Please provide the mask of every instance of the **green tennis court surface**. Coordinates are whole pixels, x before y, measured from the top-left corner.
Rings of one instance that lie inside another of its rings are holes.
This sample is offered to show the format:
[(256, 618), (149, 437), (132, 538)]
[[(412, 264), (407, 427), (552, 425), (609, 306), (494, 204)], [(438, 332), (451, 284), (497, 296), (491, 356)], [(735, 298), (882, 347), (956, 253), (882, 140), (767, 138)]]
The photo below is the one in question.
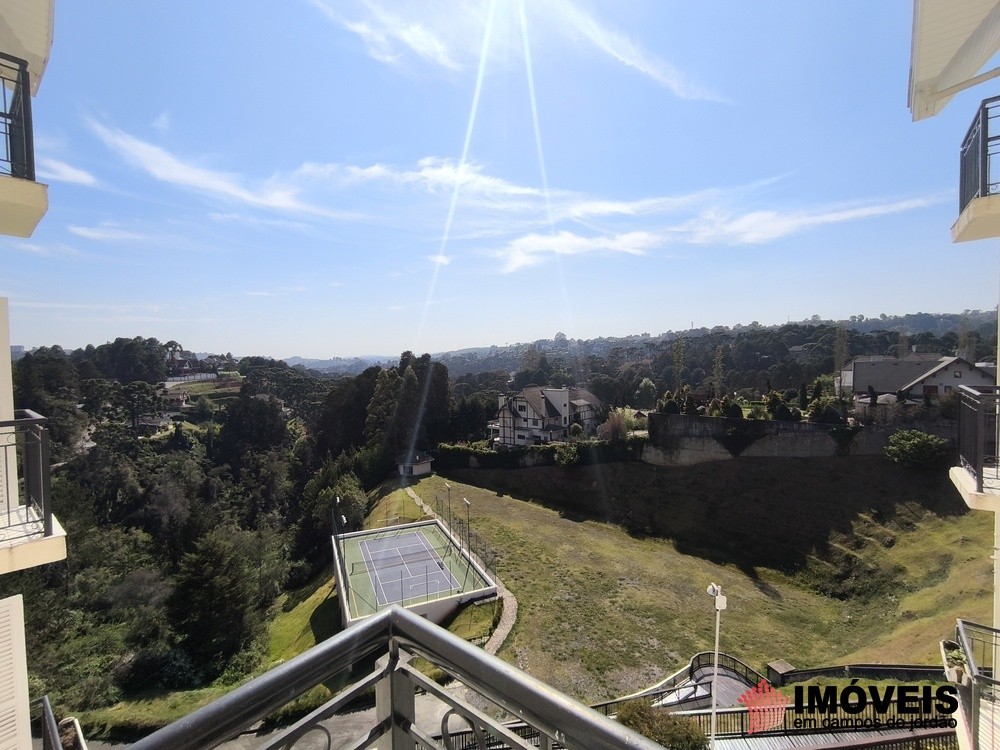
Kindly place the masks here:
[(464, 551), (435, 520), (342, 535), (337, 540), (339, 553), (343, 562), (342, 575), (346, 577), (344, 589), (347, 596), (351, 619), (367, 616), (394, 604), (410, 607), (424, 603), (437, 602), (450, 597), (467, 598), (470, 593), (493, 588), (493, 582), (489, 581)]

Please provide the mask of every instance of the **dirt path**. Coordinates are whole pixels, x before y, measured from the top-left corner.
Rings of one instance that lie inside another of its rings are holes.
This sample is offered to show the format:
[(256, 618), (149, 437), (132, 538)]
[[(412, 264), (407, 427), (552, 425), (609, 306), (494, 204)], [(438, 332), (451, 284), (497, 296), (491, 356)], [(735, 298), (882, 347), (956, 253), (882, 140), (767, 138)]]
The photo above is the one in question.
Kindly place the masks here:
[[(497, 587), (497, 592), (503, 603), (502, 612), (500, 620), (484, 647), (485, 652), (495, 655), (503, 644), (510, 633), (516, 621), (518, 607), (516, 598), (494, 574), (493, 579)], [(436, 518), (446, 525), (444, 520), (410, 487), (406, 487), (405, 490), (409, 497), (416, 503), (423, 513)], [(477, 560), (478, 564), (483, 568), (482, 561)]]

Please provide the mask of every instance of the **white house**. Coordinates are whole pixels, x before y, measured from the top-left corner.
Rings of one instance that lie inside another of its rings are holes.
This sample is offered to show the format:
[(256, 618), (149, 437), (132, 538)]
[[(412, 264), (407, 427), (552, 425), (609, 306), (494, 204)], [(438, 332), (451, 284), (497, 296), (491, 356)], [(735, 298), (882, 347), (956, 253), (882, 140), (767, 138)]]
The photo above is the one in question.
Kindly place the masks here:
[(597, 413), (601, 406), (600, 400), (586, 389), (571, 387), (558, 388), (530, 387), (513, 396), (500, 396), (499, 401), (498, 418), (489, 424), (491, 438), (502, 444), (512, 446), (521, 446), (567, 440), (571, 426), (576, 423), (580, 424), (586, 434), (592, 434), (596, 429)]
[(853, 359), (841, 373), (841, 385), (843, 390), (852, 392), (857, 396), (867, 396), (870, 388), (878, 394), (894, 394), (901, 391), (908, 391), (911, 397), (917, 399), (927, 396), (935, 400), (956, 390), (960, 385), (975, 386), (996, 385), (995, 371), (973, 363), (961, 357), (926, 354), (912, 354), (902, 359), (889, 356), (860, 356)]
[(931, 369), (904, 385), (899, 390), (909, 392), (912, 397), (926, 396), (935, 399), (953, 392), (961, 385), (975, 386), (996, 386), (995, 372), (989, 372), (960, 357), (944, 357)]
[(432, 472), (431, 464), (433, 460), (431, 456), (423, 452), (414, 450), (397, 458), (398, 474), (403, 477), (412, 477), (429, 476)]

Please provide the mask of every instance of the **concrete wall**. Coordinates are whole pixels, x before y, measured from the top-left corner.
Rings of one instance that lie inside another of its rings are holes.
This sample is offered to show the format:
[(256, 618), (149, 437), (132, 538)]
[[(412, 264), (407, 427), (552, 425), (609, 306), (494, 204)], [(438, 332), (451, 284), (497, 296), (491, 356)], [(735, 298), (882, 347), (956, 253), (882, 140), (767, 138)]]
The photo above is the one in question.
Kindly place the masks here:
[[(642, 460), (647, 463), (663, 466), (680, 466), (732, 459), (731, 453), (717, 438), (724, 438), (728, 430), (746, 428), (748, 421), (678, 415), (650, 414), (651, 426), (651, 442), (643, 449)], [(767, 421), (756, 423), (753, 428), (763, 433), (739, 454), (748, 457), (816, 457), (836, 455), (839, 444), (830, 436), (831, 426), (800, 422)], [(953, 423), (901, 424), (864, 427), (855, 437), (849, 452), (854, 455), (881, 455), (889, 435), (901, 429), (917, 429), (954, 440), (956, 427)]]

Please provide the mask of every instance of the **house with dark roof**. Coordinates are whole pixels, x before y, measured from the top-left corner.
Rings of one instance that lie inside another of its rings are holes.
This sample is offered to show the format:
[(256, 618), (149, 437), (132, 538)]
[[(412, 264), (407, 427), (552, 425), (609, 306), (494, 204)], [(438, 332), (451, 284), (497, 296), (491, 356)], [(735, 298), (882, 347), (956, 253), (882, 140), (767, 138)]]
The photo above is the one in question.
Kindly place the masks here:
[(985, 369), (961, 357), (955, 357), (944, 357), (931, 369), (902, 386), (899, 390), (909, 392), (912, 397), (927, 396), (934, 399), (957, 390), (959, 384), (974, 387), (996, 385), (996, 372)]
[(949, 394), (961, 385), (976, 386), (997, 384), (995, 371), (956, 356), (942, 356), (935, 354), (912, 354), (902, 358), (887, 356), (860, 356), (852, 360), (841, 373), (840, 381), (842, 392), (850, 392), (857, 396), (867, 396), (872, 389), (876, 394), (893, 394), (907, 390), (911, 397), (918, 399), (927, 396), (933, 399)]
[(568, 440), (570, 427), (578, 422), (586, 434), (591, 434), (596, 430), (597, 414), (601, 406), (600, 400), (586, 389), (573, 387), (553, 388), (532, 386), (514, 395), (500, 397), (497, 419), (489, 424), (491, 437), (497, 442), (511, 446), (521, 446)]
[(941, 354), (919, 354), (913, 353), (901, 358), (885, 355), (869, 355), (854, 357), (844, 368), (840, 374), (840, 393), (867, 394), (870, 388), (879, 393), (894, 393), (902, 389), (903, 385), (921, 376), (938, 363), (941, 358)]

